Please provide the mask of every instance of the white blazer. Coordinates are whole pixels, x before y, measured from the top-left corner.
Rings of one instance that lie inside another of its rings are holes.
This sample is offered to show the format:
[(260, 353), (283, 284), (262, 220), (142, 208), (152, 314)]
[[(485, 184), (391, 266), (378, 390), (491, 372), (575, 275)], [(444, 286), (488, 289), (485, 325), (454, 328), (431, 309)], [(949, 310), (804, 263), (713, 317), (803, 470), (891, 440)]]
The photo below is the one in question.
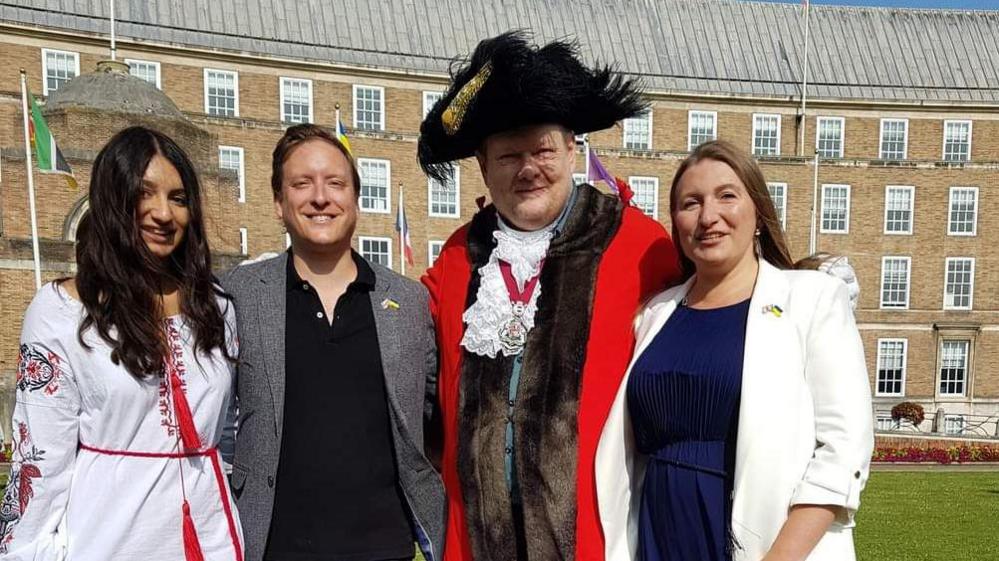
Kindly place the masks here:
[[(807, 559), (811, 561), (851, 561), (855, 560), (851, 527), (868, 474), (873, 442), (870, 390), (862, 344), (849, 303), (847, 288), (842, 281), (820, 272), (779, 270), (761, 259), (747, 320), (732, 509), (732, 531), (738, 546), (733, 553), (734, 561), (759, 561), (770, 549), (787, 517), (790, 506), (798, 504), (834, 505), (844, 507), (845, 516), (836, 520)], [(605, 537), (607, 561), (636, 560), (638, 516), (646, 457), (635, 450), (625, 389), (635, 361), (658, 333), (691, 287), (694, 279), (662, 293), (649, 302), (636, 320), (636, 350), (601, 434), (595, 461), (598, 507)], [(773, 305), (783, 310), (778, 316)]]

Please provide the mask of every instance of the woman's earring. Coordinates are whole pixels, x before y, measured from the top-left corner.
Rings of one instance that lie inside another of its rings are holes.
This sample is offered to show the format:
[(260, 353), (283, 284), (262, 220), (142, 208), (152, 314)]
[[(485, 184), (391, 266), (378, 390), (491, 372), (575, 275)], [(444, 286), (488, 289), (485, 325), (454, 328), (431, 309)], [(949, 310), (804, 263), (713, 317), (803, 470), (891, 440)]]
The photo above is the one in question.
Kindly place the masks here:
[(762, 256), (762, 250), (760, 238), (760, 230), (756, 228), (754, 239), (754, 246), (755, 254), (758, 258)]

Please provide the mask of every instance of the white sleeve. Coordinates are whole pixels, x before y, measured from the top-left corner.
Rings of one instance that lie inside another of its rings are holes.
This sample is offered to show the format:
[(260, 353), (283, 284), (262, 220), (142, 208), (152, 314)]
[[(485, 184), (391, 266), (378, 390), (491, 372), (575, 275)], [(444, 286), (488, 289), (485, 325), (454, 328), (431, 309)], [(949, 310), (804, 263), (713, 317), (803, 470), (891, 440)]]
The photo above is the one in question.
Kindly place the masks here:
[(867, 481), (874, 441), (873, 433), (870, 389), (862, 343), (849, 303), (847, 287), (842, 283), (826, 283), (818, 299), (807, 339), (805, 377), (814, 403), (816, 446), (803, 478), (794, 491), (791, 504), (831, 505), (844, 507), (846, 518), (838, 522), (851, 526), (859, 504), (859, 496)]
[(0, 559), (7, 561), (63, 559), (65, 538), (59, 528), (65, 513), (78, 445), (80, 394), (65, 347), (78, 345), (77, 340), (62, 341), (53, 333), (66, 332), (64, 327), (57, 329), (50, 312), (37, 297), (26, 313), (20, 343), (16, 382), (16, 402), (13, 414), (13, 442), (11, 474), (0, 508)]

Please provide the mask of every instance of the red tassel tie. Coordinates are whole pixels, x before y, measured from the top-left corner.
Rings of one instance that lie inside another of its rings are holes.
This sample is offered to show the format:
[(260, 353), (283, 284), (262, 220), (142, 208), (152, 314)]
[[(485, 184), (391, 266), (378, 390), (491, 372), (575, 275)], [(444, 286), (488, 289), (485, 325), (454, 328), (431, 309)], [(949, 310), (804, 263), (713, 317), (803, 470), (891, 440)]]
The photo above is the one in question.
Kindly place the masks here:
[(183, 537), (185, 557), (185, 561), (204, 561), (204, 557), (201, 548), (190, 512), (190, 508), (188, 502), (184, 500), (182, 509), (183, 513)]
[(201, 446), (200, 438), (197, 432), (191, 411), (180, 379), (175, 371), (170, 373), (170, 381), (176, 417), (180, 432), (183, 447), (187, 450), (200, 450)]

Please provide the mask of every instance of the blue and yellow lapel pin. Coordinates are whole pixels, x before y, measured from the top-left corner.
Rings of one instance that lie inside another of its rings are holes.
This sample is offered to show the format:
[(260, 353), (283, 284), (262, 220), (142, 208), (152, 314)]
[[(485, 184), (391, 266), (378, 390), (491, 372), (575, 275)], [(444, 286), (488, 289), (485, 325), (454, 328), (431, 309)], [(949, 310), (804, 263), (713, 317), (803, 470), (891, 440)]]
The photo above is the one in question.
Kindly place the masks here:
[(399, 303), (389, 298), (385, 298), (381, 303), (382, 309), (389, 310), (398, 310), (400, 307)]
[(779, 306), (774, 304), (770, 304), (763, 307), (763, 314), (772, 314), (778, 318), (782, 316), (783, 312), (782, 308)]

